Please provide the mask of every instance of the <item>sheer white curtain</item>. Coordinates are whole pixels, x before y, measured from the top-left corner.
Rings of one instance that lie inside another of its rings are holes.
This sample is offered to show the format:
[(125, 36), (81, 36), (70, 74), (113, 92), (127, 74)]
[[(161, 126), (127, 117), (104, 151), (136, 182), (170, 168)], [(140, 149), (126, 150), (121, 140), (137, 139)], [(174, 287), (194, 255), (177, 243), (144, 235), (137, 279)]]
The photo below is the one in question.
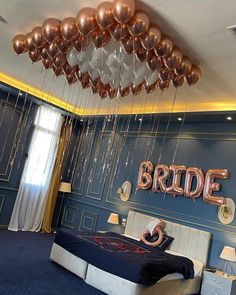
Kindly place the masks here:
[(26, 231), (39, 231), (41, 227), (45, 205), (46, 203), (49, 186), (51, 179), (59, 142), (61, 128), (63, 120), (61, 114), (45, 106), (40, 106), (35, 120), (35, 127), (32, 138), (26, 163), (23, 172), (17, 196), (11, 218), (8, 229), (15, 231), (19, 230)]

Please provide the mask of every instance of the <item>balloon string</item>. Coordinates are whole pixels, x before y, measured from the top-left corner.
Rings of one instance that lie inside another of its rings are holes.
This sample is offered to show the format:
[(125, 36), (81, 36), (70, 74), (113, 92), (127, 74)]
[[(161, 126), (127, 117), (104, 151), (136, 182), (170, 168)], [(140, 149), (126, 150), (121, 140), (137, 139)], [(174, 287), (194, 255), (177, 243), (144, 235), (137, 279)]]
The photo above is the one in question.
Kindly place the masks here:
[(160, 164), (160, 160), (161, 162), (163, 148), (165, 144), (167, 134), (171, 120), (173, 113), (173, 111), (177, 95), (177, 89), (176, 87), (174, 97), (172, 105), (170, 114), (168, 120), (168, 121), (165, 132), (164, 137), (162, 141), (161, 149), (160, 150), (160, 154), (158, 160), (158, 164)]
[(185, 108), (183, 117), (180, 130), (177, 141), (176, 146), (173, 157), (172, 161), (172, 165), (174, 164), (176, 157), (180, 141), (180, 137), (181, 138), (184, 125), (186, 118), (187, 110), (189, 103), (190, 99), (188, 96)]
[(157, 126), (156, 128), (154, 137), (152, 147), (149, 154), (149, 158), (153, 153), (156, 140), (159, 130), (160, 123), (162, 116), (163, 109), (164, 105), (164, 92), (162, 89), (161, 93), (160, 98), (161, 96), (161, 101), (159, 109), (159, 113), (158, 117)]

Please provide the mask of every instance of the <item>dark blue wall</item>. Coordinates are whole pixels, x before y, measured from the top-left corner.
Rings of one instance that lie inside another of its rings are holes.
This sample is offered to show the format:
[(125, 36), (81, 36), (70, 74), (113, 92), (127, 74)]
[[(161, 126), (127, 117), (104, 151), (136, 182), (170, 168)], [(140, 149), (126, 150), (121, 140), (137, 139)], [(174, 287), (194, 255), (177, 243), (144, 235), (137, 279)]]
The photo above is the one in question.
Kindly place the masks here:
[[(236, 247), (236, 220), (228, 226), (220, 223), (217, 216), (218, 207), (206, 203), (200, 198), (195, 201), (181, 196), (175, 197), (149, 191), (136, 191), (137, 177), (140, 163), (145, 159), (151, 160), (154, 164), (158, 162), (161, 148), (163, 149), (161, 163), (171, 165), (179, 137), (179, 143), (175, 163), (189, 167), (193, 166), (202, 168), (205, 173), (209, 168), (227, 168), (231, 173), (231, 179), (219, 181), (222, 185), (221, 193), (216, 193), (233, 199), (236, 203), (235, 185), (236, 173), (236, 162), (235, 158), (236, 144), (236, 123), (188, 123), (188, 117), (180, 135), (181, 123), (173, 117), (167, 130), (168, 117), (159, 122), (158, 116), (144, 117), (142, 123), (136, 118), (118, 118), (116, 123), (112, 120), (104, 124), (103, 120), (90, 121), (87, 127), (75, 129), (71, 144), (72, 148), (64, 178), (68, 181), (72, 177), (73, 193), (68, 195), (64, 207), (61, 212), (61, 226), (72, 229), (101, 230), (114, 230), (118, 232), (123, 232), (124, 228), (116, 225), (112, 226), (106, 222), (110, 212), (117, 212), (123, 217), (127, 216), (128, 210), (134, 210), (198, 228), (212, 233), (212, 242), (210, 252), (209, 264), (220, 268), (224, 262), (218, 258), (224, 245)], [(122, 202), (117, 194), (117, 190), (125, 180), (130, 180), (133, 186), (131, 197), (128, 202)], [(149, 154), (152, 147), (154, 141), (153, 153)], [(80, 129), (80, 136), (76, 135)]]
[(34, 117), (36, 106), (32, 99), (25, 94), (18, 96), (19, 92), (4, 86), (4, 90), (0, 90), (0, 227), (6, 227), (9, 222), (16, 197), (23, 169), (32, 132), (32, 121)]

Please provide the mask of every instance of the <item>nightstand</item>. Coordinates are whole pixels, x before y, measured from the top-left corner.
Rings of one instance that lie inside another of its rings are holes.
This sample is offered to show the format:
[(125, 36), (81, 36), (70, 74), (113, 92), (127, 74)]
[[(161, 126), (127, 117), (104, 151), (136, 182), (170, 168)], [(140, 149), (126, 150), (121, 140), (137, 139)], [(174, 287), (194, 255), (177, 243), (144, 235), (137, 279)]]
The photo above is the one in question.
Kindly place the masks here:
[(230, 275), (224, 275), (224, 273), (220, 271), (212, 272), (205, 270), (203, 275), (203, 279), (201, 291), (201, 295), (235, 295), (236, 293), (236, 276)]

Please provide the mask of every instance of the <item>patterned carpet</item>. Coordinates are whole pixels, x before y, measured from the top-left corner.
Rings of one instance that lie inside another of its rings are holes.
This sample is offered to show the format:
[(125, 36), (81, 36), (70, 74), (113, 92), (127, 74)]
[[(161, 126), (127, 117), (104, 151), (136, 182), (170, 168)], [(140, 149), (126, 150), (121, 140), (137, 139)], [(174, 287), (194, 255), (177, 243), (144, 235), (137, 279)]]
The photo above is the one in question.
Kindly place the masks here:
[(86, 284), (83, 280), (49, 260), (50, 251), (54, 239), (54, 235), (48, 235), (40, 233), (20, 232), (12, 232), (5, 230), (0, 230), (0, 295), (68, 295), (102, 295), (104, 293)]

